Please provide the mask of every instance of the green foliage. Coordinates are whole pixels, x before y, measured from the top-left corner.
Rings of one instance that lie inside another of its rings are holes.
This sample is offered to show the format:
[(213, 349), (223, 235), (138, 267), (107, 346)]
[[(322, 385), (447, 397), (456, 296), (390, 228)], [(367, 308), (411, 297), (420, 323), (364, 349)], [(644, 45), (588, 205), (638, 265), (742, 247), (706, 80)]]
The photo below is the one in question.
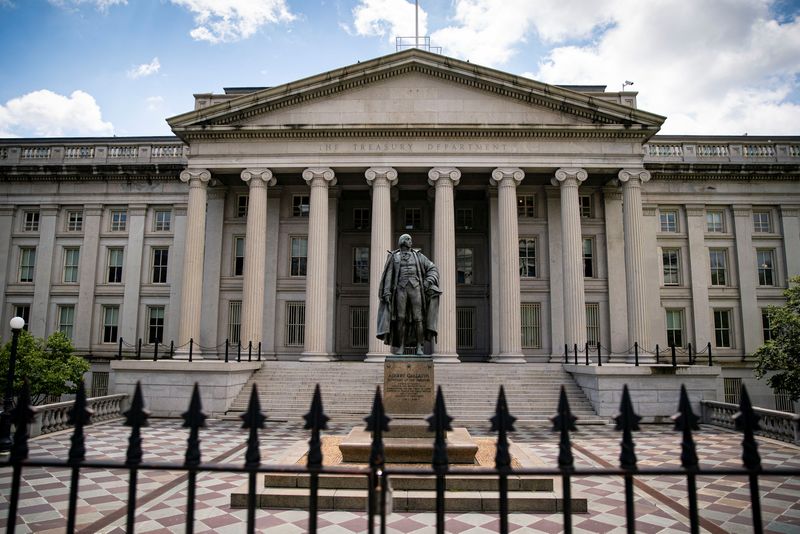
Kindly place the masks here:
[[(89, 368), (89, 364), (84, 358), (75, 355), (71, 341), (62, 332), (56, 332), (46, 339), (36, 338), (26, 331), (22, 331), (19, 336), (15, 371), (14, 390), (16, 396), (19, 392), (26, 377), (29, 381), (33, 403), (37, 404), (41, 402), (49, 395), (59, 396), (66, 393), (76, 393), (77, 385)], [(5, 392), (11, 348), (11, 340), (0, 349), (0, 391)]]
[(767, 382), (772, 388), (784, 390), (794, 400), (798, 400), (800, 396), (800, 276), (791, 279), (789, 288), (783, 293), (787, 300), (786, 305), (779, 307), (771, 305), (768, 309), (772, 339), (759, 348), (755, 353), (757, 363), (755, 371), (756, 377), (760, 379), (768, 375)]

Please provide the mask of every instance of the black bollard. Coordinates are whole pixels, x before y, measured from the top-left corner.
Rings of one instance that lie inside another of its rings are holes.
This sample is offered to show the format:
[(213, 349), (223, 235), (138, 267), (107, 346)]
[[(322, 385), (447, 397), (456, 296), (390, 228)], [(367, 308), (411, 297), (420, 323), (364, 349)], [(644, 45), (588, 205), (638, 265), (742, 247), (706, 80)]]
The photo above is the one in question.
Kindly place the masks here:
[(241, 362), (241, 348), (242, 348), (241, 344), (241, 340), (240, 340), (237, 347), (237, 362)]
[(692, 365), (695, 363), (693, 354), (692, 345), (691, 343), (688, 343), (688, 350), (689, 364)]
[(707, 346), (708, 348), (708, 366), (712, 366), (713, 365), (712, 360), (712, 353), (711, 344), (709, 341)]
[(170, 348), (169, 353), (170, 359), (173, 359), (174, 357), (174, 340), (171, 340), (170, 344)]
[(569, 345), (565, 344), (565, 363), (569, 364), (569, 353), (568, 346)]
[(122, 360), (122, 352), (123, 338), (120, 337), (118, 341), (118, 354), (117, 358), (118, 360)]
[(677, 366), (676, 355), (676, 348), (674, 344), (671, 347), (671, 354), (672, 362), (672, 366), (675, 367)]
[(601, 345), (599, 341), (597, 344), (598, 365), (598, 366), (602, 366), (601, 347)]
[(227, 363), (229, 360), (229, 340), (230, 339), (226, 338), (225, 343), (225, 357), (224, 361)]
[(574, 344), (573, 348), (574, 352), (574, 364), (577, 365), (578, 363), (578, 353), (577, 344)]
[(252, 340), (250, 340), (248, 344), (248, 362), (251, 362), (252, 360)]
[(191, 362), (192, 362), (193, 354), (193, 338), (190, 338), (189, 345), (189, 356), (188, 361)]
[(634, 343), (635, 366), (639, 366), (639, 350), (638, 341)]
[(658, 344), (656, 344), (655, 350), (655, 354), (656, 364), (659, 364), (660, 362), (660, 348)]
[(585, 365), (589, 366), (589, 344), (587, 341), (585, 344)]
[(142, 337), (138, 338), (136, 355), (137, 359), (137, 360), (141, 360), (142, 339), (143, 338), (140, 338)]
[(262, 345), (261, 341), (259, 341), (258, 346), (258, 354), (257, 361), (261, 362), (261, 349)]
[(158, 361), (158, 342), (157, 340), (154, 344), (154, 349), (153, 360), (154, 362)]

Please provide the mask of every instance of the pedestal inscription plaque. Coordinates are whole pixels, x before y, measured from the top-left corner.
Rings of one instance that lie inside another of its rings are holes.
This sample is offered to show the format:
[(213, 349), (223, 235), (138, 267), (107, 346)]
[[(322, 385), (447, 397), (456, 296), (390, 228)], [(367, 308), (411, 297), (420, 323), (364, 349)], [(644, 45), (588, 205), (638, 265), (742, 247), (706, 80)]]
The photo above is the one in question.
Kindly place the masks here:
[(385, 410), (390, 417), (405, 416), (427, 416), (432, 412), (434, 403), (434, 366), (432, 360), (416, 358), (387, 360), (384, 365), (384, 395), (383, 400)]

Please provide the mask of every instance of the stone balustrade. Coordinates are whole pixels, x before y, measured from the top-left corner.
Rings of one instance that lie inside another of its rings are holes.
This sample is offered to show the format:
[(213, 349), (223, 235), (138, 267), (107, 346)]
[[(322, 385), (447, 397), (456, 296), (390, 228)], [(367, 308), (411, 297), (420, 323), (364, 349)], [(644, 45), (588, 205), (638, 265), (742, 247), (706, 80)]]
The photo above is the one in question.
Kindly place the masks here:
[[(800, 415), (762, 408), (754, 407), (755, 413), (760, 416), (760, 429), (756, 434), (800, 445)], [(735, 404), (708, 400), (701, 400), (702, 418), (703, 423), (716, 425), (727, 428), (735, 428), (733, 416), (739, 411), (739, 406)]]
[(749, 142), (746, 137), (739, 140), (726, 142), (708, 141), (692, 141), (680, 139), (673, 139), (661, 141), (655, 139), (644, 145), (644, 163), (738, 163), (797, 163), (800, 159), (800, 143), (775, 143), (768, 141)]
[(127, 140), (120, 138), (118, 144), (110, 144), (107, 138), (94, 143), (85, 141), (79, 145), (66, 145), (62, 142), (38, 143), (34, 146), (24, 146), (14, 139), (0, 140), (0, 166), (28, 165), (35, 161), (35, 165), (51, 165), (80, 164), (101, 165), (107, 163), (145, 164), (149, 163), (170, 164), (186, 164), (187, 160), (186, 156), (187, 148), (179, 139), (156, 138), (156, 141), (136, 142), (135, 138)]
[[(69, 419), (69, 412), (73, 405), (73, 401), (67, 401), (37, 406), (33, 407), (36, 416), (29, 430), (30, 437), (34, 437), (70, 428)], [(116, 394), (87, 399), (87, 405), (94, 412), (91, 419), (91, 423), (96, 423), (119, 418), (126, 407), (129, 395), (125, 394)]]

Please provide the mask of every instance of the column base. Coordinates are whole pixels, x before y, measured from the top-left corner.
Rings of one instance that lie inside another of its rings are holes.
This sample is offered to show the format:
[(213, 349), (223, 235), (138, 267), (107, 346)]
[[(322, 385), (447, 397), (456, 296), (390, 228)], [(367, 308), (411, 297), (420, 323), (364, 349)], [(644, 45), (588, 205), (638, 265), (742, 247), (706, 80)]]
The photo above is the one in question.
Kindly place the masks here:
[(318, 352), (303, 352), (299, 361), (304, 362), (325, 362), (334, 361), (330, 354), (326, 353)]
[(434, 364), (457, 364), (461, 362), (457, 353), (435, 353), (431, 355)]
[(368, 352), (364, 360), (364, 363), (384, 363), (388, 354), (383, 352)]
[(528, 363), (522, 354), (504, 353), (500, 354), (493, 354), (490, 359), (490, 363), (513, 364)]
[[(188, 349), (176, 349), (173, 354), (173, 360), (180, 360), (189, 361), (189, 353)], [(196, 350), (192, 350), (192, 360), (204, 360), (203, 354)]]

